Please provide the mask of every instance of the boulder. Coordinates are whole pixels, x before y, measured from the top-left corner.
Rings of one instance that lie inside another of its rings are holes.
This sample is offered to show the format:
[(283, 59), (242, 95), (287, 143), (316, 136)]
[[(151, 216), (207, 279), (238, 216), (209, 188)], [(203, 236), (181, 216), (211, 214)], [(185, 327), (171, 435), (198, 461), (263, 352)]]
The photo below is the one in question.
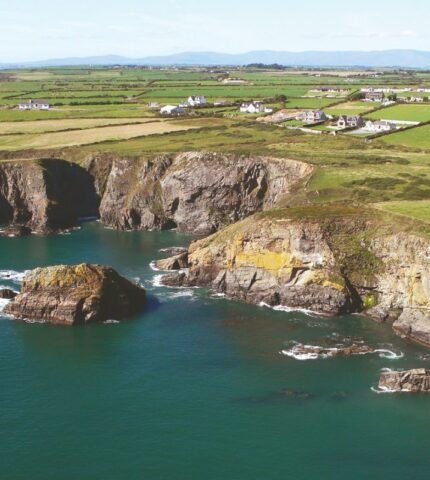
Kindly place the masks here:
[(36, 269), (27, 273), (24, 279), (21, 293), (14, 298), (5, 308), (4, 312), (20, 319), (28, 319), (62, 325), (78, 325), (105, 321), (113, 318), (120, 319), (128, 317), (138, 313), (142, 310), (146, 302), (145, 290), (141, 287), (120, 276), (116, 271), (109, 267), (97, 265), (82, 264), (71, 266), (62, 265)]
[(157, 269), (168, 271), (180, 270), (188, 267), (188, 252), (184, 252), (169, 258), (159, 260), (154, 263)]
[(0, 299), (5, 299), (10, 300), (16, 297), (17, 295), (17, 293), (10, 289), (6, 289), (0, 289)]
[(409, 392), (430, 392), (430, 371), (423, 368), (415, 369), (404, 371), (394, 371), (388, 370), (381, 373), (379, 384), (379, 389), (386, 391)]

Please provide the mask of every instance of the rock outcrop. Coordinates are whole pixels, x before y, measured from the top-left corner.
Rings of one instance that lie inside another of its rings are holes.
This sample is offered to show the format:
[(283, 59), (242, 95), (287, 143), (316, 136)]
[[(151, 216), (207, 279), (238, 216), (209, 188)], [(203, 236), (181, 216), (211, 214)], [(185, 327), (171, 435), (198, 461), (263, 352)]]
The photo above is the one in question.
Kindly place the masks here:
[(348, 346), (328, 347), (313, 345), (296, 344), (290, 349), (284, 350), (280, 353), (290, 357), (301, 360), (308, 359), (329, 358), (342, 356), (347, 357), (358, 355), (365, 355), (373, 353), (376, 353), (375, 350), (366, 345), (353, 344)]
[(82, 264), (74, 266), (67, 266), (63, 265), (44, 268), (38, 268), (26, 274), (23, 283), (21, 292), (5, 307), (4, 312), (19, 319), (27, 319), (61, 325), (79, 325), (115, 319), (117, 320), (131, 316), (141, 311), (145, 305), (146, 297), (144, 289), (122, 277), (111, 268), (97, 265)]
[(349, 312), (358, 312), (380, 321), (391, 322), (396, 333), (430, 347), (430, 242), (411, 233), (393, 233), (392, 225), (381, 226), (381, 219), (354, 208), (327, 206), (319, 208), (310, 206), (257, 214), (202, 240), (192, 243), (189, 249), (187, 269), (164, 277), (163, 283), (168, 286), (205, 286), (231, 297), (252, 303), (311, 310), (321, 314), (334, 315)]
[(49, 233), (68, 228), (77, 224), (80, 217), (97, 215), (99, 200), (95, 191), (91, 175), (83, 168), (75, 164), (61, 160), (49, 159), (43, 160), (0, 162), (0, 223), (16, 224), (41, 233)]
[(412, 392), (416, 393), (421, 392), (430, 392), (430, 370), (419, 368), (421, 369), (414, 369), (406, 371), (396, 371), (386, 370), (381, 373), (379, 383), (379, 389), (383, 391), (396, 392)]
[(165, 229), (175, 227), (182, 231), (198, 234), (208, 234), (258, 211), (274, 206), (301, 180), (311, 173), (312, 169), (309, 165), (296, 161), (266, 157), (254, 157), (209, 153), (199, 153), (193, 152), (174, 155), (164, 155), (149, 159), (114, 159), (107, 179), (100, 207), (100, 216), (103, 224), (122, 230), (130, 230)]
[(0, 287), (0, 299), (9, 300), (10, 300), (16, 297), (17, 295), (18, 294), (14, 291), (10, 289), (1, 289)]

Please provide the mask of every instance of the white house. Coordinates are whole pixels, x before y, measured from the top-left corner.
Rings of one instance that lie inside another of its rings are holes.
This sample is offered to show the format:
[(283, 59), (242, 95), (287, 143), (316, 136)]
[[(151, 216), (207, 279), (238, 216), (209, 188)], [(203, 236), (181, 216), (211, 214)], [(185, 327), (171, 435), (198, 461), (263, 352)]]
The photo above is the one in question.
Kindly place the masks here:
[(208, 103), (206, 97), (204, 96), (190, 96), (185, 103), (185, 105), (192, 107), (205, 105)]
[(160, 114), (163, 115), (180, 115), (184, 113), (185, 112), (183, 108), (180, 106), (172, 105), (168, 105), (163, 107), (160, 109)]
[(393, 123), (389, 122), (385, 120), (380, 120), (382, 121), (373, 121), (375, 122), (370, 121), (366, 122), (366, 130), (377, 133), (382, 132), (393, 131), (397, 129), (396, 125)]
[(31, 99), (27, 102), (26, 102), (18, 104), (18, 108), (21, 110), (48, 110), (51, 108), (49, 103), (45, 100), (33, 100)]
[(300, 121), (303, 121), (307, 123), (316, 123), (326, 121), (328, 118), (324, 111), (318, 110), (309, 110), (307, 111), (301, 112), (301, 113), (297, 115), (296, 119)]
[(247, 84), (247, 81), (239, 78), (226, 78), (222, 80), (222, 83), (232, 85), (240, 85)]
[(258, 101), (254, 101), (250, 103), (243, 103), (240, 108), (240, 112), (245, 113), (253, 114), (258, 113), (272, 113), (273, 109), (265, 107), (263, 103)]
[(407, 102), (412, 103), (423, 103), (424, 101), (424, 97), (417, 97), (411, 96), (413, 97), (407, 97)]

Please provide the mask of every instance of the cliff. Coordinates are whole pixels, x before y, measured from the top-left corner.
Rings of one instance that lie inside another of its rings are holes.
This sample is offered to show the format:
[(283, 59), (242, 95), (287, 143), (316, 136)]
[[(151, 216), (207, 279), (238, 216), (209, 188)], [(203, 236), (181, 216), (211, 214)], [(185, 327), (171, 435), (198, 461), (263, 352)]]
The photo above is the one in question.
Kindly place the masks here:
[(162, 155), (150, 158), (120, 158), (109, 156), (90, 156), (80, 165), (61, 160), (0, 162), (0, 223), (24, 225), (43, 233), (64, 229), (76, 225), (80, 217), (99, 216), (102, 223), (110, 227), (122, 230), (145, 230), (175, 228), (196, 234), (208, 234), (258, 211), (273, 207), (301, 181), (311, 173), (312, 167), (302, 162), (268, 157), (254, 157), (209, 153), (190, 153), (174, 155)]
[[(376, 320), (390, 322), (397, 333), (430, 346), (430, 241), (410, 233), (393, 233), (393, 229), (374, 214), (356, 208), (340, 206), (325, 206), (278, 210), (258, 214), (191, 245), (188, 254), (186, 268), (165, 277), (164, 284), (174, 286), (206, 286), (226, 295), (246, 302), (311, 310), (327, 316), (354, 312), (366, 314)], [(164, 267), (170, 262), (161, 262), (159, 266)]]
[(24, 225), (40, 233), (49, 233), (68, 228), (77, 224), (80, 217), (92, 216), (97, 215), (99, 201), (93, 186), (93, 179), (87, 171), (75, 164), (61, 160), (51, 159), (14, 162), (0, 162), (0, 223)]
[(170, 156), (164, 155), (149, 159), (134, 160), (126, 159), (117, 159), (113, 161), (100, 206), (101, 221), (106, 225), (123, 230), (131, 229), (138, 230), (171, 228), (176, 227), (181, 231), (191, 232), (195, 234), (208, 234), (258, 211), (273, 207), (286, 195), (295, 184), (311, 173), (312, 168), (304, 163), (290, 160), (267, 157), (253, 157), (211, 153), (200, 153), (192, 152)]

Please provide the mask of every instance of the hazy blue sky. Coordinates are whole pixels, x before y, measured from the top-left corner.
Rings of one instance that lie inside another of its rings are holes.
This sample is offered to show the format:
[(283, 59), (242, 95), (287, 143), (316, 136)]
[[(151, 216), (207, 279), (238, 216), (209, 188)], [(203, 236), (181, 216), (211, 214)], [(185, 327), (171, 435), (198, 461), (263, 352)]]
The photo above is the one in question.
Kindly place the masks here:
[(401, 6), (398, 0), (302, 0), (87, 0), (0, 0), (0, 61), (42, 59), (55, 57), (99, 55), (112, 53), (134, 57), (173, 53), (183, 51), (201, 51), (206, 50), (236, 53), (252, 50), (268, 49), (297, 51), (306, 50), (358, 50), (404, 48), (430, 50), (430, 4), (428, 0), (409, 0)]

